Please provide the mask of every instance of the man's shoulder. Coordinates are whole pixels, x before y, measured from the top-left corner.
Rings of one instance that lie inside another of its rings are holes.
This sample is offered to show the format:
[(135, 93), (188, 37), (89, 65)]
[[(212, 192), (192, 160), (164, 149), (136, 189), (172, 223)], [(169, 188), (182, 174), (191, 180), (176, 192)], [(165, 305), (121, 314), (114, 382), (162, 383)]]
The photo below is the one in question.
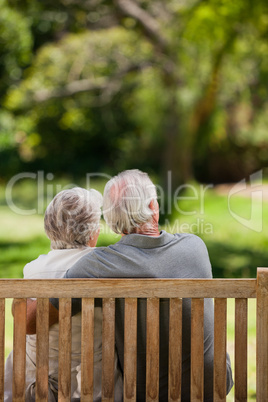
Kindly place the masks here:
[(109, 246), (105, 247), (97, 247), (87, 253), (80, 258), (66, 273), (66, 277), (82, 277), (80, 278), (87, 277), (99, 277), (105, 264), (107, 260), (107, 254), (109, 254)]
[(186, 233), (176, 233), (175, 235), (174, 233), (175, 244), (178, 248), (178, 250), (182, 251), (185, 253), (190, 253), (193, 258), (201, 259), (205, 258), (206, 260), (208, 256), (208, 252), (207, 247), (204, 241), (198, 236), (194, 234)]
[(193, 244), (200, 245), (200, 246), (205, 245), (204, 241), (198, 236), (194, 234), (190, 233), (176, 233), (172, 236), (174, 236), (174, 240), (180, 242), (178, 241), (182, 241)]

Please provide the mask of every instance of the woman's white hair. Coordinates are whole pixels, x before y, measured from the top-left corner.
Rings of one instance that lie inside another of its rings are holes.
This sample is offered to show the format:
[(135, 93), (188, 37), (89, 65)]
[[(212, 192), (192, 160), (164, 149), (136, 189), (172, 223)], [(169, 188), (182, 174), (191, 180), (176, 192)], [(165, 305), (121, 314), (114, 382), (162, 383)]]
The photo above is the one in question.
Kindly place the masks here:
[(49, 204), (45, 212), (44, 225), (46, 234), (51, 241), (51, 248), (56, 249), (77, 248), (87, 246), (91, 237), (96, 233), (99, 228), (99, 224), (101, 215), (102, 195), (97, 191), (92, 189), (88, 190), (78, 187), (75, 188), (64, 190), (58, 193)]
[(127, 170), (120, 173), (107, 182), (104, 190), (103, 203), (103, 213), (105, 221), (114, 232), (119, 234), (124, 233), (133, 233), (138, 228), (151, 220), (153, 212), (149, 207), (150, 202), (153, 200), (157, 200), (157, 195), (155, 186), (152, 182), (147, 174), (138, 170)]

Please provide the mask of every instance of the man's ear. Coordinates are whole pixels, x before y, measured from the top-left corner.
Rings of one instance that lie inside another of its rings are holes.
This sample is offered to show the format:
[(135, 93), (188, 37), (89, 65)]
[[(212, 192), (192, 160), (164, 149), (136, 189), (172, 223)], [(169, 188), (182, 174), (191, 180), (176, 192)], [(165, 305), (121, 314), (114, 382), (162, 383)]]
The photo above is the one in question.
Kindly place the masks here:
[(158, 213), (159, 207), (158, 202), (156, 200), (152, 199), (149, 204), (149, 208), (153, 211), (155, 212), (156, 210)]
[(155, 201), (153, 200), (151, 200), (149, 204), (149, 208), (153, 211), (155, 210), (155, 204), (154, 206)]
[(158, 222), (159, 218), (159, 205), (157, 200), (153, 199), (153, 201), (152, 199), (149, 205), (149, 208), (152, 210), (153, 214), (153, 215), (156, 219)]

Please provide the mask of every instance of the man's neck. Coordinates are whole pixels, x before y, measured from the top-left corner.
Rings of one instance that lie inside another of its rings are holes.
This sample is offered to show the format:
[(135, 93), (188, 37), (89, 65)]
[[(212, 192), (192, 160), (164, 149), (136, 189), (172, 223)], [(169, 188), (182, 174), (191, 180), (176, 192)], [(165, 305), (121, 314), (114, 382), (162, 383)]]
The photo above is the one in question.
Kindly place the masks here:
[(148, 236), (154, 237), (158, 237), (160, 234), (158, 226), (158, 224), (153, 224), (147, 225), (146, 224), (139, 228), (134, 232), (132, 233), (135, 233)]

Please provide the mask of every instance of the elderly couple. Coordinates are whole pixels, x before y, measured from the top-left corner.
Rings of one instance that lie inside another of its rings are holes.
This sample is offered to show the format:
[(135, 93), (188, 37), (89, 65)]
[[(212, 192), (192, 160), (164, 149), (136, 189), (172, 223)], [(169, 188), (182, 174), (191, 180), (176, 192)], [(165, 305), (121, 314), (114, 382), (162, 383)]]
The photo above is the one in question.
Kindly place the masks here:
[[(97, 191), (78, 188), (61, 191), (48, 206), (45, 215), (45, 230), (51, 242), (51, 251), (46, 255), (42, 255), (24, 267), (24, 278), (132, 278), (154, 277), (159, 278), (211, 278), (212, 274), (210, 262), (206, 246), (200, 238), (191, 234), (171, 234), (158, 230), (159, 211), (156, 189), (147, 174), (137, 170), (128, 170), (109, 180), (105, 187), (103, 199), (103, 214), (107, 223), (115, 233), (120, 233), (122, 237), (116, 244), (106, 247), (95, 248), (99, 232), (99, 223), (101, 212), (102, 197)], [(205, 302), (204, 317), (204, 401), (213, 401), (213, 301), (208, 298)], [(35, 355), (36, 347), (35, 326), (36, 300), (30, 300), (27, 309), (27, 332), (33, 335), (27, 335), (26, 401), (35, 401)], [(57, 401), (58, 360), (58, 300), (51, 299), (51, 306), (49, 342), (49, 401)], [(81, 321), (80, 304), (74, 299), (72, 325), (72, 401), (80, 401), (81, 371), (80, 355), (81, 339)], [(146, 345), (146, 300), (140, 299), (138, 310), (137, 401), (145, 401)], [(160, 303), (161, 332), (160, 337), (160, 382), (159, 389), (160, 401), (168, 401), (168, 331), (169, 303), (163, 299)], [(182, 374), (182, 401), (190, 401), (190, 358), (191, 302), (187, 298), (183, 302)], [(115, 382), (115, 401), (123, 401), (123, 380), (122, 382), (124, 323), (124, 305), (122, 300), (118, 300), (116, 308), (116, 359), (114, 368)], [(102, 312), (101, 307), (95, 307), (94, 360), (94, 401), (101, 401), (101, 369), (102, 357), (101, 352)], [(12, 353), (6, 361), (5, 401), (12, 401)], [(227, 381), (226, 394), (231, 390), (233, 384), (230, 360), (227, 353), (226, 360)]]

